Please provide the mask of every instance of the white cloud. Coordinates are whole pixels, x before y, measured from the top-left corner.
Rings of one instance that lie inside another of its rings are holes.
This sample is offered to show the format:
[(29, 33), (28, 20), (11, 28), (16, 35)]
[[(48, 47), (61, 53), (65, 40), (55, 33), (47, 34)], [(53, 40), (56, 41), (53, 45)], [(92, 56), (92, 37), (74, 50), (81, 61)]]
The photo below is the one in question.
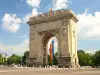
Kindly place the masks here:
[(55, 10), (64, 9), (68, 8), (68, 4), (72, 2), (69, 0), (54, 0), (52, 1), (53, 5), (53, 9)]
[(26, 0), (26, 3), (30, 6), (32, 7), (32, 12), (25, 15), (25, 17), (23, 17), (23, 23), (26, 23), (29, 19), (31, 17), (36, 16), (40, 13), (37, 11), (37, 7), (39, 7), (41, 0)]
[[(12, 32), (14, 32), (18, 31), (19, 27), (20, 29), (20, 24), (22, 23), (26, 23), (29, 19), (31, 16), (35, 16), (39, 14), (39, 12), (38, 12), (36, 7), (39, 7), (40, 1), (41, 0), (27, 0), (27, 2), (31, 7), (32, 5), (32, 12), (31, 12), (27, 14), (22, 18), (20, 18), (22, 19), (18, 18), (16, 14), (5, 14), (2, 20), (4, 22), (2, 24), (4, 28)], [(25, 40), (19, 45), (4, 45), (1, 41), (0, 46), (0, 52), (4, 52), (9, 54), (7, 55), (10, 55), (14, 53), (21, 55), (19, 54), (22, 53), (26, 50), (29, 50), (29, 46), (28, 48), (29, 44), (29, 40), (27, 39)], [(29, 33), (27, 33), (23, 36), (19, 36), (22, 37), (27, 37), (25, 36)], [(22, 1), (24, 0), (20, 0)]]
[(87, 9), (84, 13), (77, 15), (77, 16), (79, 20), (79, 22), (77, 24), (77, 30), (78, 38), (81, 39), (99, 39), (100, 37), (100, 20), (99, 22), (100, 18), (100, 12), (97, 12), (97, 10), (93, 16), (91, 13), (87, 13)]
[(23, 18), (23, 23), (26, 23), (29, 19), (31, 17), (31, 13), (26, 14)]
[(31, 17), (37, 16), (39, 13), (36, 8), (33, 8), (32, 12), (25, 15), (25, 17), (23, 17), (23, 23), (26, 23), (29, 19)]
[(41, 0), (26, 0), (26, 2), (29, 6), (34, 7), (39, 7)]
[(22, 55), (24, 51), (25, 52), (27, 50), (29, 50), (29, 41), (30, 40), (26, 39), (19, 45), (5, 45), (2, 43), (0, 43), (0, 52), (3, 53), (3, 52), (8, 54), (10, 56), (12, 54), (16, 54), (21, 55), (22, 52)]
[(34, 16), (38, 15), (38, 12), (36, 8), (35, 7), (32, 11), (32, 16)]
[(29, 43), (29, 41), (30, 40), (26, 39), (19, 45), (22, 47), (28, 47)]
[(27, 36), (27, 34), (24, 35), (19, 37), (22, 37), (23, 38)]
[[(28, 21), (30, 17), (35, 16), (39, 14), (39, 12), (38, 12), (36, 7), (39, 7), (40, 3), (41, 0), (26, 0), (26, 1), (28, 4), (29, 5), (33, 7), (32, 10), (32, 12), (25, 15), (22, 19), (17, 17), (17, 15), (15, 14), (5, 14), (2, 20), (4, 22), (2, 24), (4, 28), (12, 32), (17, 32), (20, 27), (21, 22), (22, 23), (26, 23)], [(24, 0), (20, 0), (22, 1)], [(34, 9), (34, 7), (35, 7), (35, 8)]]
[(29, 34), (29, 30), (28, 32), (21, 36), (19, 37), (24, 38)]
[(89, 53), (93, 54), (98, 50), (83, 50), (87, 53)]
[(12, 32), (15, 32), (20, 28), (21, 20), (22, 19), (18, 18), (16, 14), (5, 14), (2, 20), (4, 22), (2, 24), (4, 28)]

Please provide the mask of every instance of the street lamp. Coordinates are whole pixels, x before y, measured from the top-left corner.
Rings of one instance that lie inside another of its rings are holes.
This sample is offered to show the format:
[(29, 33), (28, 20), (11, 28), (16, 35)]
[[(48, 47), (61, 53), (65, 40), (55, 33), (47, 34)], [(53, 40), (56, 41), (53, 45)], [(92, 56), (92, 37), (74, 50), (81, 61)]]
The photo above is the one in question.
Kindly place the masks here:
[(7, 58), (8, 58), (6, 53), (6, 67), (7, 65)]
[(22, 62), (23, 64), (22, 59), (22, 51), (21, 54), (21, 68), (22, 66)]

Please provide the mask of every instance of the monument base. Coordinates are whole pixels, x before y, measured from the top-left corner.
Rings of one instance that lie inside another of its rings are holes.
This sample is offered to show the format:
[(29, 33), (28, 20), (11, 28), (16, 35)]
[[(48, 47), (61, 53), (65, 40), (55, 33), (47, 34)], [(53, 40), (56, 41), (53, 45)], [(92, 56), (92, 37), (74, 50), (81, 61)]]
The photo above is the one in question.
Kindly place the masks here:
[(59, 57), (58, 58), (58, 66), (59, 68), (63, 67), (67, 68), (72, 67), (73, 64), (71, 62), (71, 57), (65, 57), (61, 56)]
[[(59, 57), (57, 57), (58, 63), (58, 68), (78, 68), (80, 66), (75, 62), (77, 61), (71, 61), (75, 59), (71, 57), (61, 56)], [(32, 66), (36, 67), (40, 67), (38, 66), (45, 67), (49, 64), (43, 64), (40, 62), (36, 61), (36, 59), (34, 58), (28, 58), (27, 66), (30, 67), (34, 67)]]
[(35, 58), (28, 58), (27, 66), (29, 67), (33, 67), (34, 65), (34, 67), (38, 67), (42, 64), (39, 62), (37, 62)]

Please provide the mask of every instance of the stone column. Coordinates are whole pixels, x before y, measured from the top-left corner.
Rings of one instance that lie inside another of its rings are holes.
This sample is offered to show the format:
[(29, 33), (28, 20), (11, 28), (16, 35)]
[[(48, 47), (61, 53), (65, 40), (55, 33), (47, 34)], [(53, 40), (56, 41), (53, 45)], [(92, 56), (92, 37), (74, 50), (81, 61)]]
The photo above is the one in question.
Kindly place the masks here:
[(69, 20), (67, 19), (65, 19), (61, 21), (62, 23), (60, 31), (60, 35), (59, 33), (60, 37), (60, 39), (58, 41), (60, 40), (60, 45), (58, 46), (62, 47), (60, 49), (60, 55), (58, 59), (58, 65), (62, 67), (64, 66), (68, 67), (70, 64), (71, 59), (70, 55), (70, 51), (69, 48), (70, 50), (69, 45), (70, 45), (69, 42), (70, 38), (69, 40), (69, 33), (70, 35), (69, 28)]
[(41, 39), (40, 36), (39, 36), (37, 31), (36, 30), (36, 26), (34, 25), (30, 25), (30, 33), (29, 46), (30, 50), (29, 55), (29, 59), (28, 60), (30, 65), (36, 65), (36, 66), (41, 64), (41, 57), (40, 59), (41, 53), (41, 42), (40, 44)]

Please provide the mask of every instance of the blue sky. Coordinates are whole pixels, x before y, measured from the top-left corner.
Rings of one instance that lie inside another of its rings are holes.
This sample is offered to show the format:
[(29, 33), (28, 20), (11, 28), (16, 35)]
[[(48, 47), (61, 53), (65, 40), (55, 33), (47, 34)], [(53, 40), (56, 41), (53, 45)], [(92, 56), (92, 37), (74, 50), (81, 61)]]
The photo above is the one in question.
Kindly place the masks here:
[(77, 35), (78, 45), (78, 49), (82, 49), (87, 51), (90, 52), (100, 49), (100, 30), (100, 4), (100, 0), (0, 0), (0, 34), (0, 50), (1, 52), (5, 52), (9, 54), (9, 55), (13, 53), (17, 53), (17, 54), (22, 52), (26, 50), (28, 50), (29, 36), (29, 27), (27, 23), (26, 23), (30, 16), (34, 16), (40, 13), (48, 12), (51, 7), (55, 10), (62, 9), (66, 9), (68, 8), (74, 11), (75, 12), (77, 17), (78, 17), (79, 21), (77, 24)]

